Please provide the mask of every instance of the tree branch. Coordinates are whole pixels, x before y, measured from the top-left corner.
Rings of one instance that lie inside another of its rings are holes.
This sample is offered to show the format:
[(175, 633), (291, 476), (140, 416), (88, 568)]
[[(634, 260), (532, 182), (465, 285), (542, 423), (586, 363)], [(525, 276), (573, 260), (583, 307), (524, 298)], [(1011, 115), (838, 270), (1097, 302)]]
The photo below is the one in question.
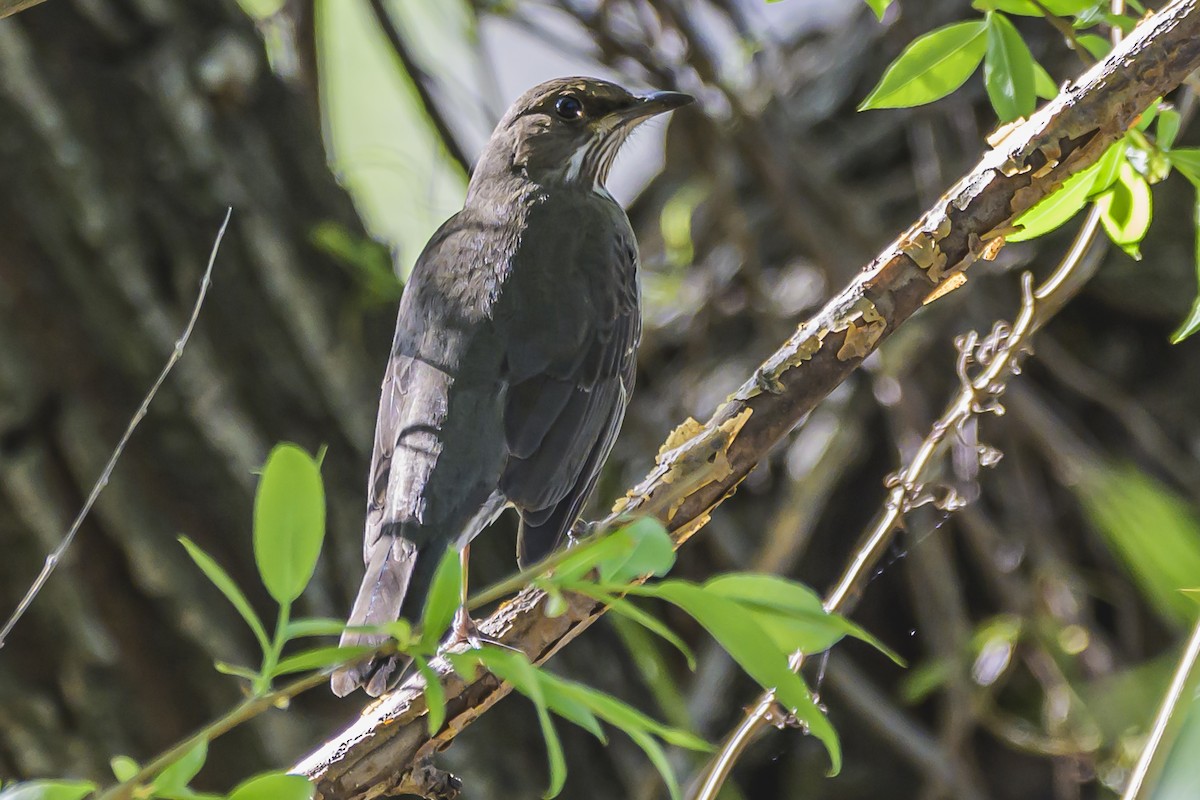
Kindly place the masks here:
[(20, 12), (44, 2), (44, 0), (0, 0), (0, 20)]
[[(785, 343), (702, 425), (690, 419), (673, 433), (660, 451), (655, 469), (619, 503), (615, 513), (653, 514), (664, 520), (678, 544), (689, 538), (771, 448), (929, 298), (962, 282), (962, 274), (976, 259), (993, 257), (1012, 229), (1012, 220), (1097, 159), (1155, 99), (1175, 88), (1200, 65), (1200, 0), (1178, 0), (1143, 23), (1120, 46), (1024, 124), (1014, 128), (979, 164)], [(322, 799), (365, 798), (408, 792), (428, 795), (427, 769), (413, 772), (509, 691), (489, 673), (465, 681), (440, 662), (436, 665), (447, 699), (447, 724), (432, 738), (427, 731), (421, 681), (416, 677), (365, 710), (361, 718), (294, 768), (312, 778)], [(541, 663), (585, 629), (606, 610), (586, 598), (571, 597), (566, 612), (554, 618), (542, 613), (542, 593), (528, 588), (482, 624), (482, 629)]]

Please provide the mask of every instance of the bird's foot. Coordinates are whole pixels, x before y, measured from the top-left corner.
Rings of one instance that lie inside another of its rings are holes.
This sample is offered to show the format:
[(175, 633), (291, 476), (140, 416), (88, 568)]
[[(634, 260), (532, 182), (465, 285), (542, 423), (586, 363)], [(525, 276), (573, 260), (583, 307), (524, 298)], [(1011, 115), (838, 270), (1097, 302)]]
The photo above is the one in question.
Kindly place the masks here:
[(447, 649), (461, 648), (465, 644), (467, 649), (479, 649), (489, 645), (520, 652), (518, 649), (496, 638), (490, 636), (482, 632), (475, 621), (471, 618), (467, 609), (460, 606), (455, 615), (446, 644)]

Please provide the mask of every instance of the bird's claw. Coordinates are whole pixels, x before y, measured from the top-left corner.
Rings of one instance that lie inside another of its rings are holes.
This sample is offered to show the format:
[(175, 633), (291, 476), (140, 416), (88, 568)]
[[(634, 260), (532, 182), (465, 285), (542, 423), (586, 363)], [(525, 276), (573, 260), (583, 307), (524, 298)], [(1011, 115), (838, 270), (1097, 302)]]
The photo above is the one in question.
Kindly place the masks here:
[(485, 646), (493, 646), (517, 652), (522, 651), (496, 638), (490, 636), (482, 632), (465, 607), (460, 607), (456, 612), (446, 644), (446, 649), (456, 649), (466, 645), (466, 649), (481, 649)]

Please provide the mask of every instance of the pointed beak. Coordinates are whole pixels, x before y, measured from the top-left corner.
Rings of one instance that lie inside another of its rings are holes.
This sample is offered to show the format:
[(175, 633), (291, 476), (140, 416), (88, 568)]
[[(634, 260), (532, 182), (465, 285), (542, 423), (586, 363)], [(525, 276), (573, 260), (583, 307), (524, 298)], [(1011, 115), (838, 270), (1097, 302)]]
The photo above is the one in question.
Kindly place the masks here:
[(694, 97), (685, 93), (665, 91), (651, 93), (638, 98), (632, 106), (619, 112), (622, 123), (628, 124), (642, 121), (652, 116), (671, 111), (694, 102)]

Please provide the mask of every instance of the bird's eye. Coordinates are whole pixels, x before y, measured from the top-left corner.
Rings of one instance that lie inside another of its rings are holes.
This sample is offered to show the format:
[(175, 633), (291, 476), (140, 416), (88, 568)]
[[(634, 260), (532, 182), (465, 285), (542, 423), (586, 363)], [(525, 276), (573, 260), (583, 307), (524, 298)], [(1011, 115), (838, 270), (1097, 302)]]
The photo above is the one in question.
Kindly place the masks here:
[(584, 110), (581, 101), (576, 97), (572, 95), (565, 95), (558, 98), (555, 104), (555, 110), (558, 116), (564, 120), (573, 121), (580, 119), (584, 116)]

